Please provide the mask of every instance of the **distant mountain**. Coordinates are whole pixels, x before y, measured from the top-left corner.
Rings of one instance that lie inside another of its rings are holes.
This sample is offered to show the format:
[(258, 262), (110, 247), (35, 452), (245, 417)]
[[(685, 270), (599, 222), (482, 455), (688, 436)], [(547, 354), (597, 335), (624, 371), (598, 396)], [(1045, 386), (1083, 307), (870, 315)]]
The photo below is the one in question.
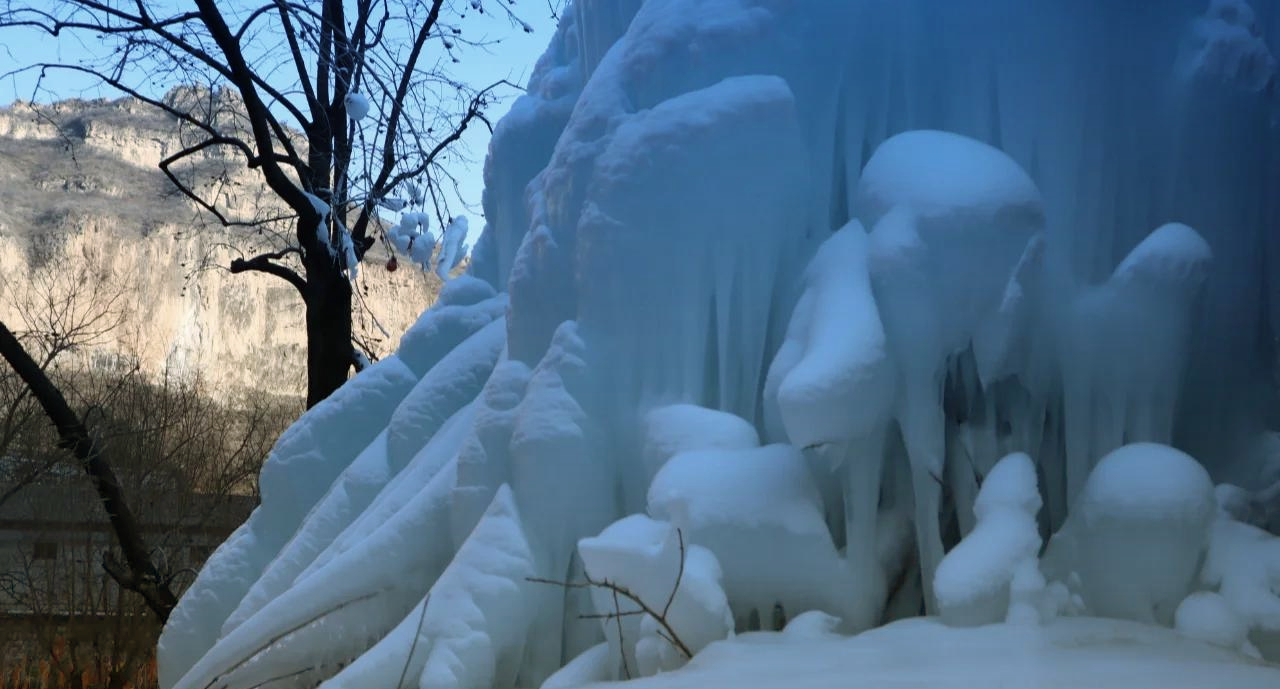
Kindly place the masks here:
[[(253, 390), (289, 395), (305, 392), (304, 308), (294, 289), (278, 278), (257, 273), (232, 275), (225, 270), (231, 258), (273, 245), (250, 230), (221, 228), (197, 211), (195, 204), (177, 192), (157, 167), (158, 160), (181, 149), (182, 132), (175, 118), (128, 98), (116, 100), (68, 100), (45, 106), (21, 102), (0, 110), (0, 318), (15, 329), (24, 329), (22, 313), (48, 309), (47, 299), (79, 290), (78, 308), (91, 308), (90, 291), (99, 303), (118, 298), (112, 310), (120, 325), (75, 356), (74, 362), (96, 368), (138, 364), (148, 376), (200, 371), (214, 391), (227, 396)], [(392, 351), (401, 334), (434, 299), (441, 282), (417, 270), (385, 271), (388, 254), (380, 242), (365, 260), (358, 282), (357, 334), (380, 354)], [(227, 152), (212, 151), (183, 172), (192, 183), (220, 190), (228, 204), (244, 217), (262, 217), (278, 209), (258, 180)], [(170, 100), (208, 96), (190, 89), (171, 92)], [(235, 118), (235, 102), (223, 100), (227, 117)]]

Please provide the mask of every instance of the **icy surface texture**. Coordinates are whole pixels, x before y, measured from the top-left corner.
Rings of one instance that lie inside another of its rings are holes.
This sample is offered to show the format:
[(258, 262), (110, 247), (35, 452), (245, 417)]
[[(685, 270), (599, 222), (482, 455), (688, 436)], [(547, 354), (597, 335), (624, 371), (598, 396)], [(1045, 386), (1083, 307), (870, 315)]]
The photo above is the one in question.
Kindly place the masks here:
[[(1020, 0), (578, 0), (570, 4), (518, 103), (496, 128), (486, 165), (485, 223), (467, 274), (453, 279), (392, 356), (361, 373), (282, 436), (262, 471), (263, 506), (216, 552), (177, 608), (160, 642), (160, 676), (165, 689), (409, 686), (558, 686), (680, 666), (653, 619), (626, 615), (621, 636), (593, 616), (612, 609), (598, 589), (529, 582), (615, 577), (660, 598), (671, 593), (671, 533), (686, 538), (686, 583), (670, 609), (704, 656), (732, 629), (783, 628), (806, 643), (928, 611), (960, 623), (1041, 621), (1048, 637), (1071, 642), (1090, 622), (1049, 618), (1071, 610), (1180, 627), (1186, 635), (1236, 647), (1240, 623), (1261, 655), (1280, 658), (1274, 530), (1280, 523), (1280, 443), (1275, 426), (1280, 298), (1280, 133), (1274, 60), (1280, 5), (1274, 0), (1132, 2)], [(439, 240), (448, 265), (461, 254), (459, 225), (433, 231), (409, 211), (392, 241), (424, 262)], [(1117, 622), (1103, 636), (1138, 640), (1162, 660), (1199, 641)], [(1024, 652), (1031, 641), (993, 625), (958, 631), (921, 624), (919, 638), (984, 640)], [(1040, 538), (1051, 542), (1038, 568), (1028, 556)], [(1205, 645), (1199, 659), (1240, 655)], [(699, 659), (669, 676), (699, 673)]]

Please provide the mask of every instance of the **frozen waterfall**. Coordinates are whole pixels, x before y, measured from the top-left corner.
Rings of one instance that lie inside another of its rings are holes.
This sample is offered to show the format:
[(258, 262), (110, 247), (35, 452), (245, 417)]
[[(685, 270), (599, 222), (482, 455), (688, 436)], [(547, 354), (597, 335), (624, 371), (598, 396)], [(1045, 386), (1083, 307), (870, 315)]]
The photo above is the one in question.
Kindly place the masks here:
[[(577, 0), (569, 5), (523, 96), (496, 129), (485, 171), (486, 226), (467, 275), (453, 280), (391, 356), (359, 374), (282, 436), (262, 472), (262, 505), (214, 555), (176, 609), (160, 642), (160, 681), (164, 689), (371, 688), (475, 689), (560, 686), (674, 669), (686, 660), (667, 635), (688, 636), (690, 653), (740, 630), (786, 626), (850, 633), (928, 611), (949, 623), (1045, 623), (1064, 615), (1108, 616), (1167, 626), (1280, 662), (1280, 541), (1265, 531), (1280, 524), (1280, 80), (1280, 0), (895, 0)], [(554, 586), (588, 579), (622, 584), (654, 610), (672, 607), (669, 630), (654, 615), (616, 616), (628, 606), (598, 589)], [(1118, 557), (1143, 538), (1142, 562)]]

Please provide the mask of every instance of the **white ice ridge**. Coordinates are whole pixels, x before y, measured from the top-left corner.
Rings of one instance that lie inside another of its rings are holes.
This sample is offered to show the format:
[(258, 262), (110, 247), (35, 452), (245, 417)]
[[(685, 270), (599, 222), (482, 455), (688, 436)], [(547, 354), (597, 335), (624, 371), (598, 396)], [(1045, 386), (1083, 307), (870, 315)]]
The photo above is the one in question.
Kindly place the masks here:
[[(486, 165), (485, 226), (465, 275), (452, 279), (393, 355), (362, 372), (284, 433), (262, 469), (262, 506), (213, 556), (177, 607), (159, 642), (163, 689), (358, 687), (560, 687), (643, 674), (700, 676), (652, 614), (618, 616), (603, 578), (670, 608), (670, 625), (699, 657), (739, 653), (760, 637), (738, 633), (787, 627), (785, 644), (837, 649), (840, 635), (930, 612), (960, 630), (913, 622), (893, 627), (927, 639), (1008, 640), (995, 623), (1040, 624), (1046, 637), (1072, 639), (1093, 629), (1166, 649), (1207, 642), (1204, 658), (1280, 657), (1276, 526), (1280, 509), (1276, 334), (1280, 332), (1280, 175), (1274, 59), (1280, 0), (1173, 0), (1141, 3), (968, 0), (785, 2), (774, 0), (578, 0), (569, 4), (523, 95), (496, 128)], [(391, 241), (447, 275), (464, 251), (460, 221), (432, 236), (416, 209), (406, 211)], [(1073, 613), (1128, 619), (1129, 623), (1063, 619)]]

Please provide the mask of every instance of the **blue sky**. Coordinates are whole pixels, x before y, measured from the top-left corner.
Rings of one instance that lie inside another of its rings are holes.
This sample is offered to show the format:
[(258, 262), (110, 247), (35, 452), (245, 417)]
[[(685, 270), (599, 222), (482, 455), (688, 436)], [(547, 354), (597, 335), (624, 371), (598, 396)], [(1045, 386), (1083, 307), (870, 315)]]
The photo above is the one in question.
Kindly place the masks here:
[[(453, 75), (466, 83), (479, 87), (504, 79), (523, 86), (535, 62), (545, 48), (556, 28), (548, 0), (517, 0), (513, 7), (519, 17), (533, 28), (533, 33), (526, 33), (517, 26), (513, 27), (505, 16), (471, 14), (462, 22), (467, 34), (478, 40), (497, 40), (496, 44), (484, 48), (470, 47), (460, 54), (461, 61), (451, 67)], [(83, 45), (76, 36), (66, 35), (56, 39), (35, 30), (6, 30), (0, 42), (0, 74), (25, 65), (43, 62), (78, 62), (88, 56), (101, 53), (94, 44)], [(120, 95), (110, 87), (97, 84), (86, 75), (63, 71), (46, 74), (39, 92), (33, 92), (37, 75), (32, 71), (0, 81), (0, 103), (8, 104), (17, 99), (34, 99), (44, 102), (65, 98), (114, 98)], [(479, 204), (483, 187), (482, 170), (490, 132), (481, 124), (470, 128), (462, 141), (469, 163), (450, 155), (450, 171), (458, 179), (462, 197), (471, 207), (463, 211), (471, 220), (469, 243), (473, 244), (483, 227)], [(509, 88), (505, 100), (490, 109), (489, 115), (495, 123), (510, 107), (518, 92)], [(157, 93), (163, 93), (169, 85), (156, 83)]]

